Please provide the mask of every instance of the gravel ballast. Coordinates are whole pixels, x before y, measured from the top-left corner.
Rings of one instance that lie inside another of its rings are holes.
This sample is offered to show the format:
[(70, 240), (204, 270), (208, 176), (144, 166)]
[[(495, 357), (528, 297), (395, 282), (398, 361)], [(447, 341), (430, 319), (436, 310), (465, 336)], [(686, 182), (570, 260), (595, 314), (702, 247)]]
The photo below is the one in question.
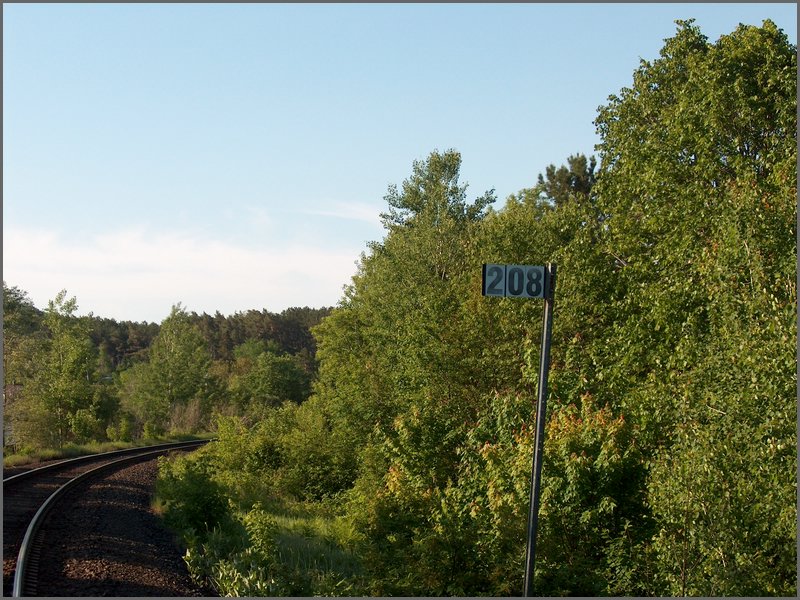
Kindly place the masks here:
[(37, 594), (51, 596), (158, 596), (163, 597), (214, 596), (214, 590), (201, 587), (192, 582), (174, 536), (151, 509), (151, 497), (157, 473), (157, 461), (151, 460), (127, 467), (68, 494), (64, 500), (65, 511), (50, 516), (43, 530), (47, 540), (42, 551)]

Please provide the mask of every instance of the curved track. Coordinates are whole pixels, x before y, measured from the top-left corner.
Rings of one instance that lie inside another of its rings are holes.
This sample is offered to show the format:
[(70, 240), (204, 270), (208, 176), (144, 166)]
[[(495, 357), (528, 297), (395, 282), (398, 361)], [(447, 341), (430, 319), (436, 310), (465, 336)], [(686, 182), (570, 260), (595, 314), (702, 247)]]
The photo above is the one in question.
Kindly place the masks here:
[(56, 510), (59, 499), (65, 492), (101, 474), (138, 461), (151, 460), (156, 456), (175, 450), (189, 450), (201, 446), (206, 441), (193, 441), (138, 448), (88, 456), (62, 461), (14, 475), (3, 480), (3, 539), (4, 575), (3, 596), (19, 596), (35, 593), (38, 565), (39, 546), (44, 541), (36, 534), (50, 511)]

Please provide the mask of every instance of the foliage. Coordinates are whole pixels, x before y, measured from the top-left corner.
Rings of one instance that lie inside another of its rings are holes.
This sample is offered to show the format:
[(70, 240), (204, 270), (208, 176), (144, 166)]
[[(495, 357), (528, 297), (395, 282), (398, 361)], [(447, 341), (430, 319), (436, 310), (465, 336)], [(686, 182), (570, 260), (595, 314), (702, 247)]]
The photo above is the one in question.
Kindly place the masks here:
[[(304, 447), (294, 443), (303, 426), (301, 416), (297, 427), (295, 416), (302, 408), (288, 403), (281, 409), (273, 409), (267, 422), (273, 427), (247, 431), (238, 418), (220, 418), (218, 425), (218, 438), (193, 456), (161, 462), (157, 490), (157, 502), (168, 524), (183, 535), (188, 548), (185, 558), (193, 577), (211, 582), (222, 595), (287, 595), (346, 594), (360, 585), (361, 567), (352, 550), (352, 530), (334, 513), (319, 503), (314, 507), (286, 499), (295, 491), (302, 497), (307, 492), (293, 472), (282, 473), (283, 453)], [(274, 435), (282, 430), (289, 431), (295, 438), (271, 443)], [(312, 478), (316, 475), (312, 456), (310, 461)]]
[(6, 397), (10, 393), (12, 386), (17, 385), (23, 380), (31, 376), (32, 366), (27, 358), (32, 352), (32, 347), (41, 341), (37, 335), (41, 328), (42, 318), (42, 312), (36, 309), (26, 292), (16, 287), (9, 287), (3, 280), (3, 356), (4, 390)]
[[(123, 373), (120, 390), (123, 407), (131, 414), (153, 435), (160, 435), (166, 431), (172, 418), (173, 425), (182, 424), (191, 433), (203, 426), (202, 415), (207, 413), (218, 389), (218, 383), (208, 374), (211, 361), (204, 341), (198, 330), (190, 322), (185, 310), (178, 305), (173, 307), (170, 315), (161, 323), (159, 332), (149, 350), (149, 362), (139, 363)], [(193, 403), (197, 403), (194, 420), (186, 420), (187, 408)]]
[(249, 341), (258, 341), (268, 344), (273, 344), (283, 353), (301, 356), (308, 371), (313, 372), (315, 368), (313, 357), (316, 349), (314, 340), (309, 330), (331, 311), (326, 308), (314, 309), (306, 307), (290, 307), (278, 314), (265, 311), (251, 310), (235, 313), (227, 317), (218, 312), (212, 316), (205, 313), (198, 315), (193, 312), (188, 315), (191, 322), (197, 326), (203, 337), (213, 360), (233, 361), (235, 348)]
[(164, 457), (159, 457), (159, 477), (156, 493), (160, 507), (164, 514), (167, 524), (180, 531), (195, 534), (204, 534), (212, 530), (228, 516), (228, 506), (221, 486), (213, 481), (210, 470), (211, 463), (204, 453), (200, 453), (191, 460), (184, 458), (168, 462)]
[(25, 348), (31, 353), (24, 358), (37, 366), (25, 375), (25, 384), (20, 396), (7, 410), (13, 427), (15, 440), (24, 446), (39, 447), (61, 447), (68, 441), (86, 441), (99, 426), (92, 406), (95, 358), (88, 337), (88, 325), (85, 319), (78, 319), (74, 314), (77, 309), (76, 298), (66, 299), (66, 290), (62, 290), (49, 304), (42, 318), (42, 325), (46, 332), (39, 340)]
[(273, 351), (269, 351), (263, 342), (252, 341), (234, 348), (236, 360), (233, 366), (233, 373), (229, 380), (228, 388), (234, 402), (244, 411), (260, 406), (276, 406), (287, 400), (299, 403), (306, 399), (310, 392), (310, 377), (304, 369), (299, 357), (291, 355), (280, 355)]
[(547, 167), (544, 175), (539, 175), (537, 185), (534, 191), (538, 193), (538, 198), (543, 198), (552, 203), (558, 208), (562, 207), (566, 202), (590, 198), (596, 180), (595, 169), (597, 165), (595, 157), (588, 159), (582, 154), (568, 156), (567, 165), (557, 168), (552, 164)]
[[(4, 284), (4, 411), (7, 416), (4, 429), (4, 446), (11, 450), (32, 451), (67, 443), (109, 440), (131, 441), (135, 439), (188, 434), (208, 428), (212, 411), (247, 414), (256, 419), (264, 406), (279, 405), (286, 399), (301, 403), (309, 395), (312, 376), (316, 373), (315, 344), (308, 329), (329, 313), (329, 309), (291, 308), (278, 315), (258, 310), (227, 317), (189, 314), (178, 304), (162, 324), (123, 322), (91, 315), (76, 318), (77, 299), (66, 300), (64, 291), (46, 312), (36, 308), (23, 290)], [(68, 366), (68, 362), (83, 361), (80, 370)], [(232, 358), (208, 359), (227, 352)], [(240, 339), (238, 346), (220, 346)], [(51, 364), (53, 368), (41, 369), (40, 364)], [(61, 385), (60, 397), (53, 391)]]
[[(390, 187), (387, 239), (371, 248), (342, 304), (318, 331), (321, 363), (318, 394), (362, 429), (361, 470), (349, 509), (366, 537), (365, 554), (377, 594), (517, 593), (524, 546), (525, 475), (530, 455), (518, 420), (515, 441), (506, 429), (482, 441), (479, 435), (498, 398), (531, 398), (537, 360), (539, 307), (505, 300), (488, 303), (478, 295), (480, 262), (559, 263), (545, 479), (537, 584), (551, 594), (794, 594), (795, 419), (796, 257), (796, 55), (783, 34), (767, 21), (762, 28), (743, 26), (712, 45), (687, 21), (653, 64), (643, 63), (629, 88), (600, 109), (597, 125), (602, 137), (600, 169), (580, 155), (540, 177), (538, 186), (509, 198), (503, 210), (446, 228), (435, 185), (426, 182), (425, 195), (407, 181), (402, 194)], [(440, 247), (452, 250), (448, 270), (431, 263)], [(419, 163), (410, 182), (430, 180)], [(432, 154), (430, 172), (441, 159)]]
[(363, 584), (357, 559), (349, 552), (308, 523), (308, 519), (272, 514), (258, 505), (248, 511), (235, 513), (234, 521), (225, 528), (215, 528), (203, 542), (191, 544), (184, 557), (191, 575), (199, 581), (209, 581), (222, 596), (275, 596), (356, 595)]
[(147, 359), (147, 350), (158, 332), (159, 328), (158, 324), (154, 323), (124, 321), (120, 322), (107, 318), (94, 317), (90, 319), (92, 326), (90, 334), (92, 342), (98, 350), (101, 362), (104, 366), (105, 374), (110, 374), (117, 370), (125, 369), (133, 364)]
[(604, 158), (597, 184), (598, 202), (606, 215), (602, 243), (618, 260), (619, 293), (608, 302), (617, 324), (605, 341), (609, 358), (601, 368), (604, 380), (620, 389), (614, 401), (638, 424), (645, 457), (653, 466), (648, 481), (648, 501), (658, 528), (648, 553), (666, 594), (716, 595), (792, 594), (797, 590), (792, 567), (796, 560), (794, 513), (796, 454), (796, 360), (790, 341), (796, 339), (796, 51), (768, 20), (761, 28), (741, 26), (712, 46), (691, 22), (680, 22), (678, 34), (667, 42), (658, 61), (643, 64), (634, 75), (634, 85), (601, 110), (597, 121)]

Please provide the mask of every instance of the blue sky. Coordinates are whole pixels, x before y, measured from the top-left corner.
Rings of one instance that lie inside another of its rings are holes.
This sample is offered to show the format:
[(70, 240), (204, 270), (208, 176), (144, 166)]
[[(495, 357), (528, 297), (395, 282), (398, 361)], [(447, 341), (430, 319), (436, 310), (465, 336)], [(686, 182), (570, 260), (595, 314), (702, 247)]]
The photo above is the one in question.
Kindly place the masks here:
[(378, 216), (386, 207), (383, 198), (390, 184), (400, 184), (431, 151), (455, 148), (462, 153), (461, 179), (472, 198), (494, 188), (501, 207), (507, 196), (533, 184), (549, 163), (562, 164), (571, 153), (592, 154), (597, 141), (593, 122), (598, 107), (630, 82), (640, 59), (652, 60), (675, 30), (674, 20), (693, 18), (712, 43), (741, 23), (759, 25), (769, 17), (796, 43), (796, 4), (347, 4), (343, 5), (209, 4), (4, 4), (3, 9), (3, 279), (24, 290), (40, 308), (62, 288), (78, 298), (79, 312), (122, 320), (161, 321), (177, 301), (198, 314), (337, 304), (367, 242), (384, 237)]

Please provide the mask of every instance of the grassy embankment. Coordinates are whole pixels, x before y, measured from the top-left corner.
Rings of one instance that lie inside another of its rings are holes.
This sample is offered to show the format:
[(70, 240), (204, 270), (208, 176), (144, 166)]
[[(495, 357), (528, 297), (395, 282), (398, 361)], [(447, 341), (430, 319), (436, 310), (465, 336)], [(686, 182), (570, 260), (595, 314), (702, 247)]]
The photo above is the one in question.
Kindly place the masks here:
[(160, 472), (152, 507), (180, 539), (186, 551), (185, 560), (193, 577), (214, 587), (220, 595), (267, 596), (364, 595), (369, 586), (361, 558), (361, 540), (353, 524), (345, 516), (343, 498), (337, 497), (318, 500), (300, 499), (283, 489), (279, 472), (263, 469), (248, 473), (232, 467), (240, 461), (230, 454), (248, 447), (252, 432), (218, 432), (218, 441), (191, 455), (160, 460)]

